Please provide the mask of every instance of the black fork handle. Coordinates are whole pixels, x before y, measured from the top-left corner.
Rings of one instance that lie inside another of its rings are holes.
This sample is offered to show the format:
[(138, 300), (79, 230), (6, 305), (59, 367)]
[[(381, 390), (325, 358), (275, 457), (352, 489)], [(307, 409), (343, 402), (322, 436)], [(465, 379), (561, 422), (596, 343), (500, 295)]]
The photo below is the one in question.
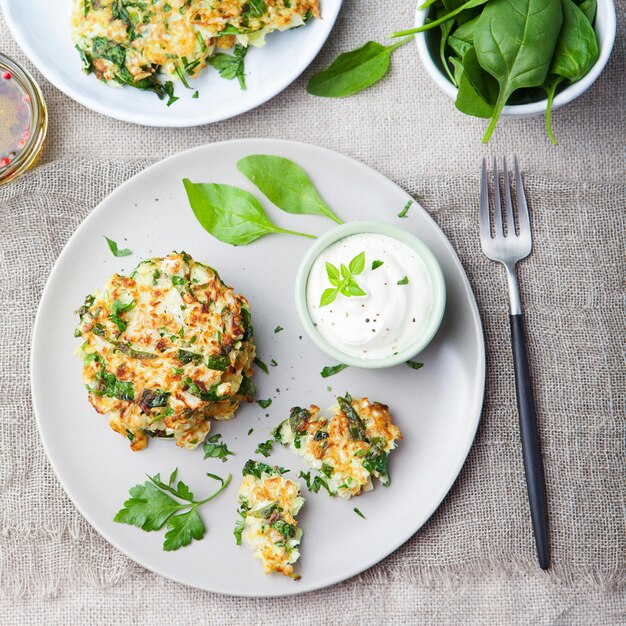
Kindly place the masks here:
[(527, 359), (525, 337), (522, 318), (521, 314), (510, 315), (512, 348), (522, 450), (531, 516), (539, 564), (542, 569), (547, 569), (550, 564), (550, 557), (548, 539), (548, 530), (544, 478), (534, 401)]

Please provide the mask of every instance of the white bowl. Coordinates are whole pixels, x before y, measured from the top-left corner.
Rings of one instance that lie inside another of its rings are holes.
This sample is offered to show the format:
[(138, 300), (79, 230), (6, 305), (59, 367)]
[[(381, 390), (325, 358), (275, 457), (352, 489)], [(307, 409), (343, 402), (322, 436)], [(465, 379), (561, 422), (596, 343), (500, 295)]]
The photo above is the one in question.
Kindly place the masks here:
[[(589, 88), (598, 77), (604, 68), (612, 51), (616, 34), (616, 19), (615, 4), (613, 0), (597, 0), (597, 8), (594, 25), (599, 47), (599, 56), (596, 62), (587, 74), (579, 81), (565, 88), (555, 96), (553, 103), (553, 110), (565, 105), (579, 96)], [(417, 34), (415, 38), (420, 58), (428, 74), (435, 84), (454, 101), (459, 91), (450, 81), (440, 64), (439, 56), (433, 57), (428, 46), (429, 30)], [(528, 116), (545, 113), (547, 103), (547, 97), (536, 102), (512, 105), (508, 105), (503, 108), (502, 115), (515, 116)], [(417, 8), (415, 26), (423, 26), (430, 9), (421, 10)]]

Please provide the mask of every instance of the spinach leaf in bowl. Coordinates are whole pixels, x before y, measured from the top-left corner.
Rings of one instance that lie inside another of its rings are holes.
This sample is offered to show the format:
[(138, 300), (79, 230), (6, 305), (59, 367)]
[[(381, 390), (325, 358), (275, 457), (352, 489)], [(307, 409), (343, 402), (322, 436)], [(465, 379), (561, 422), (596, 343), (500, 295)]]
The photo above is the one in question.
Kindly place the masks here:
[(474, 44), (480, 66), (498, 81), (500, 88), (490, 123), (483, 138), (484, 143), (488, 142), (499, 119), (501, 112), (512, 93), (520, 88), (541, 86), (545, 81), (560, 32), (563, 19), (560, 0), (493, 0), (487, 4), (476, 25), (474, 36)]
[[(549, 70), (549, 75), (543, 86), (548, 96), (548, 102), (546, 112), (546, 126), (548, 134), (553, 144), (557, 143), (551, 127), (551, 110), (557, 87), (564, 81), (576, 82), (586, 75), (598, 58), (599, 52), (596, 36), (590, 21), (582, 9), (570, 0), (561, 0), (563, 13), (563, 23)], [(594, 6), (587, 5), (584, 9), (595, 15), (595, 0), (591, 0)]]

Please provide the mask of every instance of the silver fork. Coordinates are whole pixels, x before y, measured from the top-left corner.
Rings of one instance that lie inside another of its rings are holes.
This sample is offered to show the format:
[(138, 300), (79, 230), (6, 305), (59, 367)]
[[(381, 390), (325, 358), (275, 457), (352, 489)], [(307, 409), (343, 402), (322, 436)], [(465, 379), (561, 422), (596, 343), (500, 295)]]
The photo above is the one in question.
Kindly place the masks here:
[(503, 163), (504, 214), (502, 209), (499, 174), (496, 159), (493, 159), (494, 179), (493, 190), (493, 234), (490, 214), (489, 187), (485, 158), (482, 162), (480, 200), (480, 230), (482, 250), (487, 257), (505, 266), (509, 290), (511, 338), (522, 449), (532, 523), (539, 563), (542, 569), (548, 569), (550, 561), (544, 479), (535, 408), (527, 358), (519, 289), (516, 273), (516, 263), (530, 255), (532, 247), (531, 228), (525, 193), (516, 157), (513, 160), (518, 227), (516, 232), (514, 209), (511, 196), (509, 176), (505, 158)]

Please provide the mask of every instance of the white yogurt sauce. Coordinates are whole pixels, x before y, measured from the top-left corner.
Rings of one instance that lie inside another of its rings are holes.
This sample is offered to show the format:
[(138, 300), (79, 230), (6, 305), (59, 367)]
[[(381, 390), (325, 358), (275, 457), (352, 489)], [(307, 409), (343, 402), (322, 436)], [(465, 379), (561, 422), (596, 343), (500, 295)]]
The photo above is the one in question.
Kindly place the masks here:
[[(407, 245), (390, 236), (372, 233), (363, 233), (349, 236), (337, 242), (322, 252), (312, 265), (307, 284), (307, 304), (311, 319), (320, 335), (339, 350), (350, 356), (370, 360), (386, 358), (405, 349), (419, 337), (430, 315), (433, 299), (433, 287), (426, 267), (415, 251)], [(322, 292), (331, 286), (326, 269), (326, 261), (339, 268), (342, 263), (347, 267), (351, 260), (363, 251), (365, 252), (365, 270), (353, 278), (367, 295), (347, 297), (339, 293), (332, 304), (320, 307)], [(383, 261), (382, 265), (372, 271), (373, 261)], [(408, 284), (397, 284), (406, 277)]]

